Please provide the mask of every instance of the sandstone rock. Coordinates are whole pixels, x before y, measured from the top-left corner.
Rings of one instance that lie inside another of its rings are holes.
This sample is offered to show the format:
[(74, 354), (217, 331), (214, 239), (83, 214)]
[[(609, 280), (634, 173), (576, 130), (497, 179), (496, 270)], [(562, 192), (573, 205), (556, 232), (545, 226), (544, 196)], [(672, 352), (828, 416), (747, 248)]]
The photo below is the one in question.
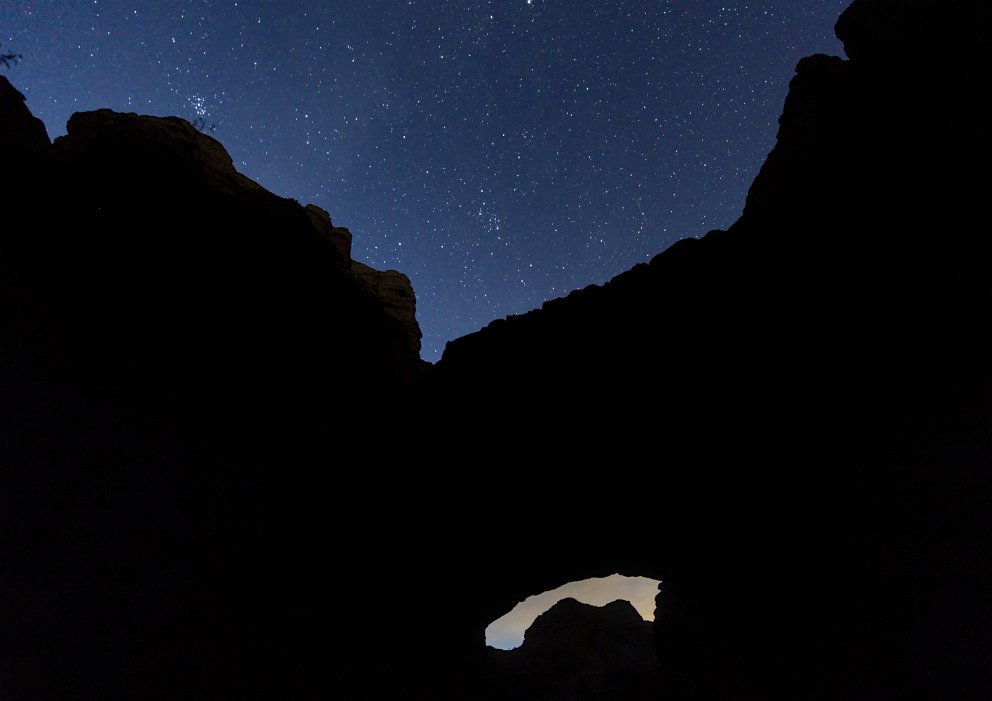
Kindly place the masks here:
[(305, 209), (319, 235), (330, 240), (338, 251), (343, 262), (350, 267), (352, 235), (347, 228), (333, 226), (329, 213), (325, 210), (313, 204), (307, 204)]
[[(463, 444), (485, 446), (487, 489), (473, 493), (477, 513), (513, 514), (480, 535), (507, 563), (484, 569), (476, 621), (492, 620), (524, 595), (531, 580), (563, 581), (634, 566), (637, 549), (654, 554), (629, 571), (664, 581), (655, 630), (666, 695), (674, 699), (981, 698), (992, 695), (988, 630), (992, 629), (992, 573), (985, 554), (992, 549), (992, 444), (992, 323), (992, 239), (987, 235), (992, 137), (983, 101), (989, 84), (988, 2), (857, 0), (837, 27), (851, 60), (816, 55), (801, 62), (785, 103), (777, 142), (749, 193), (744, 215), (728, 229), (678, 243), (641, 268), (450, 342), (430, 378), (438, 398), (431, 419), (454, 429)], [(569, 465), (603, 465), (599, 478), (584, 481)], [(456, 465), (468, 451), (452, 450), (448, 457)], [(634, 533), (656, 533), (634, 547)]]
[(378, 271), (369, 266), (351, 259), (351, 249), (352, 235), (348, 229), (334, 226), (328, 212), (310, 203), (305, 208), (315, 229), (320, 237), (331, 242), (341, 258), (343, 265), (355, 275), (367, 288), (381, 305), (385, 312), (402, 324), (406, 332), (409, 348), (419, 356), (422, 334), (416, 318), (416, 298), (411, 282), (406, 275), (395, 270)]
[(55, 140), (62, 153), (99, 151), (126, 157), (126, 149), (133, 148), (137, 151), (132, 155), (160, 161), (163, 167), (189, 166), (197, 178), (197, 185), (220, 193), (231, 194), (244, 190), (266, 192), (262, 187), (236, 170), (232, 159), (220, 142), (208, 134), (200, 131), (186, 120), (176, 117), (161, 117), (131, 113), (120, 113), (107, 109), (72, 114), (67, 124), (67, 135)]
[(405, 274), (395, 270), (379, 271), (359, 262), (353, 260), (351, 270), (362, 282), (366, 284), (389, 315), (401, 322), (406, 330), (410, 350), (419, 355), (422, 333), (416, 318), (416, 299), (411, 282)]
[(366, 548), (352, 534), (369, 490), (351, 457), (395, 424), (420, 363), (403, 327), (350, 270), (339, 240), (328, 236), (321, 217), (239, 175), (221, 144), (184, 121), (100, 111), (73, 115), (66, 134), (48, 148), (35, 121), (9, 109), (11, 91), (7, 90), (2, 118), (18, 117), (0, 139), (44, 150), (16, 198), (4, 199), (0, 232), (0, 443), (4, 519), (18, 526), (4, 531), (0, 552), (3, 565), (0, 697), (50, 699), (305, 698), (368, 683), (366, 662), (344, 650), (344, 664), (328, 677), (328, 629), (361, 636), (356, 606), (342, 612), (348, 584), (334, 584)]

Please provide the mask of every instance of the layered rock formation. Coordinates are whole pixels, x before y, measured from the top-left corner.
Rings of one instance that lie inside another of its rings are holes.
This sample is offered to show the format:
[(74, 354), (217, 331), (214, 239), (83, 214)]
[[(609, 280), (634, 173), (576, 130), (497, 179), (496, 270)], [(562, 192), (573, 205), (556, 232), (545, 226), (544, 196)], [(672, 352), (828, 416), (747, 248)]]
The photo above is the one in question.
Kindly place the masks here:
[(379, 271), (351, 258), (352, 233), (346, 228), (334, 226), (327, 211), (310, 203), (305, 208), (315, 228), (321, 236), (331, 242), (337, 250), (344, 264), (360, 281), (364, 283), (386, 313), (401, 323), (406, 332), (410, 350), (419, 357), (422, 334), (416, 318), (416, 299), (411, 280), (404, 274), (395, 270)]
[(410, 349), (419, 356), (422, 334), (416, 319), (416, 299), (410, 279), (404, 274), (395, 270), (379, 271), (353, 260), (351, 267), (352, 272), (369, 287), (386, 313), (401, 323), (406, 331)]
[[(992, 378), (986, 361), (992, 351), (992, 241), (986, 236), (992, 141), (981, 104), (988, 89), (990, 5), (972, 0), (896, 2), (857, 0), (837, 24), (849, 59), (816, 56), (801, 60), (781, 117), (778, 141), (750, 190), (744, 215), (729, 229), (686, 240), (601, 287), (588, 288), (450, 343), (433, 377), (440, 404), (473, 419), (458, 423), (458, 432), (503, 467), (476, 502), (482, 514), (525, 499), (521, 519), (507, 519), (487, 543), (515, 566), (493, 571), (477, 597), (478, 621), (492, 620), (534, 590), (534, 579), (558, 583), (615, 570), (663, 579), (655, 627), (667, 694), (673, 698), (979, 698), (991, 694), (992, 567), (986, 555), (992, 547)], [(582, 481), (570, 471), (574, 464), (601, 468), (602, 478)]]
[(614, 699), (628, 701), (661, 698), (660, 669), (654, 649), (651, 623), (644, 621), (629, 602), (619, 600), (602, 607), (591, 606), (569, 598), (560, 601), (536, 619), (526, 633), (522, 646), (513, 650), (489, 650), (485, 676), (488, 698), (530, 700), (569, 698), (574, 701)]
[(6, 79), (0, 78), (0, 146), (11, 180), (0, 209), (0, 455), (3, 510), (0, 694), (3, 698), (170, 698), (297, 695), (312, 685), (323, 634), (356, 614), (331, 607), (345, 585), (330, 578), (337, 567), (322, 552), (346, 562), (356, 544), (337, 535), (347, 531), (358, 502), (351, 496), (357, 471), (347, 456), (366, 448), (363, 436), (388, 434), (401, 420), (409, 399), (404, 389), (421, 370), (412, 289), (396, 304), (387, 289), (353, 273), (347, 230), (333, 227), (327, 214), (272, 194), (236, 171), (224, 147), (183, 120), (100, 111), (76, 114), (53, 145)]
[[(365, 384), (368, 392), (400, 386), (419, 371), (418, 347), (407, 336), (419, 338), (413, 294), (407, 283), (398, 302), (390, 297), (391, 290), (352, 272), (349, 231), (333, 226), (326, 212), (274, 196), (235, 170), (230, 156), (216, 140), (182, 120), (100, 111), (73, 115), (66, 135), (49, 147), (33, 146), (36, 191), (45, 190), (44, 206), (31, 213), (30, 202), (11, 202), (5, 241), (12, 261), (38, 275), (18, 282), (39, 287), (38, 304), (78, 304), (99, 289), (104, 298), (88, 300), (67, 322), (78, 323), (82, 314), (95, 314), (83, 335), (99, 343), (92, 325), (114, 333), (143, 327), (130, 352), (147, 380), (169, 352), (216, 363), (213, 386), (227, 385), (234, 396), (251, 384), (292, 397), (288, 403), (322, 405), (330, 388)], [(32, 126), (15, 140), (20, 144), (43, 143), (44, 129)], [(229, 377), (237, 364), (247, 373), (239, 378)], [(392, 316), (402, 307), (402, 323)], [(4, 114), (17, 114), (5, 104)]]

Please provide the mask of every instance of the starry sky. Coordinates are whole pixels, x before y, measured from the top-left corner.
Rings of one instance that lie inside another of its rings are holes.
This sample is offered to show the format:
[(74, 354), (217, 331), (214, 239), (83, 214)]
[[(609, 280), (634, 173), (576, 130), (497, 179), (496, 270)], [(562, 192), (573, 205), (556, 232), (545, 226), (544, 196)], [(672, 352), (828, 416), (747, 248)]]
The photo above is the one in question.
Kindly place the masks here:
[(795, 65), (805, 54), (842, 54), (831, 28), (850, 0), (208, 0), (3, 0), (0, 4), (0, 47), (24, 56), (7, 74), (55, 138), (74, 111), (102, 108), (203, 120), (230, 152), (238, 169), (278, 195), (321, 206), (354, 235), (353, 256), (380, 269), (395, 268), (410, 275), (417, 295), (424, 359), (435, 361), (449, 340), (592, 283), (600, 284), (683, 238), (729, 226), (741, 213), (747, 188), (774, 142), (777, 121)]

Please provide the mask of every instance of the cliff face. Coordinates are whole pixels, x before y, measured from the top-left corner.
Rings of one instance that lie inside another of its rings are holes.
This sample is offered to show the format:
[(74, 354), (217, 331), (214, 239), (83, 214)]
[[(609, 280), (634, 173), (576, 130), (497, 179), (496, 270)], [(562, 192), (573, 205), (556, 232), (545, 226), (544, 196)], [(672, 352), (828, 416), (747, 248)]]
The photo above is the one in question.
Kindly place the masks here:
[(359, 262), (352, 262), (351, 271), (372, 291), (386, 313), (401, 323), (406, 331), (410, 349), (419, 356), (422, 334), (415, 316), (415, 307), (416, 301), (411, 282), (406, 275), (396, 270), (378, 271)]
[[(242, 408), (247, 394), (257, 395), (251, 411), (268, 413), (274, 403), (283, 411), (319, 414), (328, 396), (341, 391), (376, 392), (399, 387), (419, 371), (415, 300), (409, 285), (403, 290), (404, 321), (394, 319), (392, 297), (351, 271), (350, 232), (333, 226), (325, 212), (274, 196), (235, 170), (231, 158), (217, 141), (178, 118), (142, 117), (103, 110), (73, 115), (66, 134), (49, 147), (34, 147), (36, 179), (31, 185), (40, 202), (12, 202), (7, 214), (13, 224), (4, 235), (11, 275), (7, 280), (37, 302), (31, 333), (52, 335), (28, 353), (53, 351), (52, 365), (73, 373), (78, 380), (103, 374), (103, 392), (118, 384), (157, 382), (168, 388), (187, 381)], [(18, 143), (34, 144), (37, 128), (18, 138)]]
[[(412, 288), (402, 288), (403, 320), (396, 319), (392, 292), (353, 273), (348, 231), (334, 226), (326, 212), (278, 197), (237, 172), (224, 147), (183, 120), (100, 111), (75, 114), (54, 145), (7, 80), (0, 77), (0, 148), (11, 179), (0, 208), (0, 453), (4, 530), (0, 696), (7, 698), (168, 698), (294, 694), (314, 682), (310, 664), (325, 652), (318, 639), (350, 616), (331, 607), (339, 587), (328, 574), (333, 562), (350, 562), (351, 541), (334, 542), (348, 527), (356, 473), (348, 457), (370, 433), (389, 433), (409, 400), (403, 388), (422, 370)], [(331, 559), (302, 553), (334, 553)]]
[[(992, 490), (992, 378), (986, 361), (992, 351), (992, 242), (986, 234), (992, 141), (981, 104), (988, 89), (990, 5), (972, 0), (896, 2), (857, 0), (837, 23), (849, 59), (815, 56), (800, 61), (781, 118), (777, 144), (751, 187), (743, 216), (728, 230), (684, 241), (600, 287), (588, 288), (450, 343), (431, 380), (438, 404), (448, 410), (460, 433), (502, 467), (478, 498), (480, 512), (523, 500), (523, 513), (491, 538), (494, 552), (511, 553), (517, 568), (493, 573), (479, 596), (480, 622), (528, 593), (528, 581), (590, 577), (598, 565), (663, 580), (655, 631), (668, 694), (675, 698), (973, 698), (992, 693), (992, 673), (987, 664), (992, 607), (983, 592), (992, 584), (992, 569), (983, 555), (992, 545), (988, 498)], [(579, 464), (599, 467), (600, 479), (580, 481), (569, 468)], [(558, 533), (552, 545), (538, 533)], [(630, 509), (631, 489), (642, 498)]]
[(12, 174), (18, 177), (38, 159), (47, 149), (51, 143), (44, 124), (32, 115), (24, 103), (25, 97), (4, 78), (0, 77), (0, 149), (4, 153), (6, 166)]

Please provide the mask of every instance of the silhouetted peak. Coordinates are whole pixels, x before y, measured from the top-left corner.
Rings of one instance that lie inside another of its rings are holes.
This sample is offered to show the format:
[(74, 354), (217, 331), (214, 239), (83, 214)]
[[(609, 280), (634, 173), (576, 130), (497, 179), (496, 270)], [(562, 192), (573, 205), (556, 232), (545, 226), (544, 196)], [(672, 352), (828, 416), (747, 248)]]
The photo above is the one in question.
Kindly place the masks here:
[[(992, 143), (986, 108), (992, 3), (981, 0), (857, 0), (836, 26), (851, 59), (818, 55), (801, 60), (785, 101), (777, 142), (749, 191), (744, 215), (727, 230), (675, 244), (645, 266), (450, 342), (434, 374), (459, 428), (501, 465), (500, 482), (514, 486), (489, 497), (491, 504), (505, 504), (525, 482), (549, 533), (565, 524), (602, 523), (622, 513), (615, 538), (584, 530), (549, 556), (533, 517), (516, 534), (514, 557), (522, 563), (521, 543), (535, 543), (518, 576), (562, 562), (558, 576), (602, 551), (604, 568), (630, 532), (655, 531), (657, 559), (671, 562), (660, 576), (680, 593), (653, 628), (670, 698), (986, 698), (992, 685), (987, 656), (991, 610), (984, 599), (990, 511), (975, 496), (988, 493), (992, 338), (992, 246), (987, 235)], [(577, 462), (643, 466), (652, 495), (643, 515), (630, 506), (629, 483), (610, 474), (593, 485), (541, 488), (530, 467), (514, 469), (523, 447), (555, 466)], [(553, 624), (577, 604), (565, 603), (534, 623), (520, 651), (554, 649), (558, 659), (577, 659)], [(907, 616), (906, 602), (926, 602), (926, 617)], [(548, 414), (566, 430), (545, 431)]]
[(327, 211), (313, 204), (307, 204), (305, 209), (316, 231), (332, 243), (342, 259), (350, 264), (351, 258), (352, 234), (347, 228), (334, 226)]
[[(282, 236), (282, 244), (288, 244), (293, 231), (306, 232), (305, 221), (310, 224), (308, 235), (328, 265), (334, 265), (364, 288), (388, 314), (402, 324), (408, 349), (414, 356), (419, 357), (421, 332), (415, 316), (416, 298), (408, 277), (396, 271), (380, 272), (351, 259), (351, 231), (334, 226), (327, 211), (313, 204), (302, 208), (294, 201), (275, 195), (238, 171), (224, 146), (199, 126), (177, 117), (161, 117), (101, 110), (75, 113), (67, 123), (67, 135), (56, 139), (54, 149), (57, 159), (83, 172), (91, 172), (95, 161), (108, 176), (110, 183), (126, 174), (136, 182), (152, 176), (160, 182), (142, 189), (157, 189), (162, 198), (176, 200), (175, 206), (182, 206), (181, 200), (194, 196), (213, 198), (234, 197), (281, 211), (283, 220), (279, 231), (270, 231), (272, 245)], [(250, 245), (244, 236), (241, 245)], [(144, 196), (133, 192), (132, 198)]]
[[(987, 62), (989, 34), (992, 29), (992, 5), (985, 0), (855, 0), (840, 17), (835, 27), (836, 36), (844, 43), (845, 52), (851, 59), (860, 63), (891, 64), (923, 63), (945, 65), (962, 60), (964, 56), (984, 57)], [(976, 67), (960, 63), (958, 70), (970, 71)]]
[(181, 166), (194, 169), (196, 174), (203, 178), (204, 184), (229, 194), (243, 190), (266, 192), (260, 185), (237, 171), (232, 158), (220, 142), (186, 120), (176, 117), (163, 117), (116, 112), (108, 109), (73, 113), (67, 124), (67, 135), (56, 139), (55, 148), (61, 151), (86, 151), (100, 153), (112, 158), (117, 154), (125, 154), (130, 161), (141, 158), (170, 167)]
[(7, 175), (20, 179), (24, 176), (23, 169), (32, 167), (30, 164), (38, 159), (47, 150), (51, 142), (44, 124), (30, 113), (26, 105), (24, 95), (14, 88), (6, 77), (0, 76), (0, 151), (3, 155), (3, 165)]

